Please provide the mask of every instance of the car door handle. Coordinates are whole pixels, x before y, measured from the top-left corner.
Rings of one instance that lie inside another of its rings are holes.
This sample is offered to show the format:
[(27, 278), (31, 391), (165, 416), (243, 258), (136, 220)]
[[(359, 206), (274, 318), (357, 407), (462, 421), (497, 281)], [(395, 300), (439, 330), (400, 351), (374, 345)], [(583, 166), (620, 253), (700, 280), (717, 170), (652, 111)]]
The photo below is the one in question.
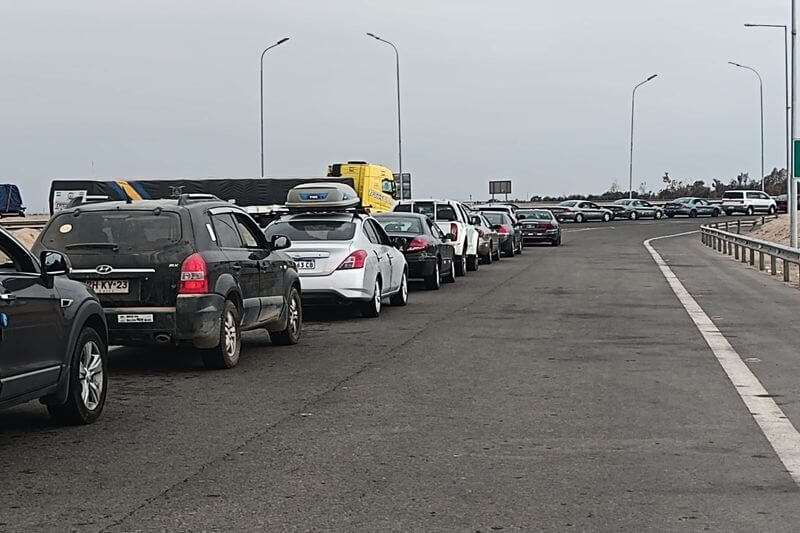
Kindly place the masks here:
[(18, 298), (17, 297), (14, 293), (2, 293), (4, 294), (0, 294), (0, 301), (5, 301), (7, 302), (14, 301)]

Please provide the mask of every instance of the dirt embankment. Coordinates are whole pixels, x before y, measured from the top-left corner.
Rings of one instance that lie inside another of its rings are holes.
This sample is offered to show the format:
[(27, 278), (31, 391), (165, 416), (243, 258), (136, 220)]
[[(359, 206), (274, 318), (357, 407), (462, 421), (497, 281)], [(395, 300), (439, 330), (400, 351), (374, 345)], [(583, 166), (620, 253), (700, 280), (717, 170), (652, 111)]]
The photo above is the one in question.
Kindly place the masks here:
[(39, 229), (24, 228), (20, 229), (12, 230), (9, 232), (18, 240), (29, 249), (32, 247), (40, 232)]
[(767, 222), (753, 231), (748, 233), (747, 236), (767, 241), (786, 245), (790, 245), (790, 227), (788, 215), (783, 215), (778, 218)]

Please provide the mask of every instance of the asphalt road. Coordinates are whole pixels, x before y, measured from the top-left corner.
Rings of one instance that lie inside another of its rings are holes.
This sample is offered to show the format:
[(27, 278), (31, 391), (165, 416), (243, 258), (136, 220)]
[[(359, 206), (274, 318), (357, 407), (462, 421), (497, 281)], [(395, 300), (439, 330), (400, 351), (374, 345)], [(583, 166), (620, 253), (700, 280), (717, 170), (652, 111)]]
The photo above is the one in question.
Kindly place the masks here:
[[(110, 394), (103, 419), (91, 427), (52, 427), (43, 408), (35, 403), (0, 412), (0, 531), (217, 531), (248, 530), (424, 531), (611, 530), (638, 531), (798, 531), (800, 492), (641, 242), (647, 238), (697, 229), (698, 220), (570, 225), (563, 248), (529, 247), (522, 256), (486, 266), (438, 292), (413, 290), (408, 308), (386, 308), (379, 320), (360, 319), (340, 310), (320, 310), (309, 317), (299, 347), (272, 347), (266, 334), (249, 334), (237, 369), (208, 373), (192, 355), (120, 349), (111, 358)], [(695, 234), (653, 244), (742, 357), (759, 359), (749, 365), (796, 425), (800, 427), (800, 359), (795, 348), (799, 325), (792, 318), (800, 293), (708, 250)]]

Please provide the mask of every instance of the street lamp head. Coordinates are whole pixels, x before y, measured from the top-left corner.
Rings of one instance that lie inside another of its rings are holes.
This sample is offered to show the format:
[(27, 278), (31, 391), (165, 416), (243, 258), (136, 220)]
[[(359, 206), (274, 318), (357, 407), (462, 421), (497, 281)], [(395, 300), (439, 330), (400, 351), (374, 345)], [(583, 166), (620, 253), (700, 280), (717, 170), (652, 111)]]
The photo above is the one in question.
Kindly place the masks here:
[(275, 44), (278, 45), (282, 44), (290, 39), (289, 37), (285, 37), (281, 39)]
[(742, 67), (742, 65), (738, 63), (730, 61), (728, 61), (728, 64), (738, 67)]
[(648, 77), (646, 81), (650, 81), (657, 77), (659, 75), (657, 74), (653, 74), (655, 75), (651, 75), (649, 78)]
[(372, 33), (368, 32), (366, 35), (371, 37), (375, 39), (379, 39), (379, 37)]

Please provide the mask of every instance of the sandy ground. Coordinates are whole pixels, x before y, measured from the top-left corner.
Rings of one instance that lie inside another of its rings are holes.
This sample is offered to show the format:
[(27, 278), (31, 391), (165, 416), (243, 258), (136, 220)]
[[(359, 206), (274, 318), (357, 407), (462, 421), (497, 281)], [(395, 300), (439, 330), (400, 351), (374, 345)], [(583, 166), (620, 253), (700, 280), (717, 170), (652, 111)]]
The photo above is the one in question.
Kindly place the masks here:
[(40, 229), (22, 228), (23, 229), (11, 230), (10, 232), (13, 236), (29, 249), (33, 246), (34, 243), (40, 232)]

